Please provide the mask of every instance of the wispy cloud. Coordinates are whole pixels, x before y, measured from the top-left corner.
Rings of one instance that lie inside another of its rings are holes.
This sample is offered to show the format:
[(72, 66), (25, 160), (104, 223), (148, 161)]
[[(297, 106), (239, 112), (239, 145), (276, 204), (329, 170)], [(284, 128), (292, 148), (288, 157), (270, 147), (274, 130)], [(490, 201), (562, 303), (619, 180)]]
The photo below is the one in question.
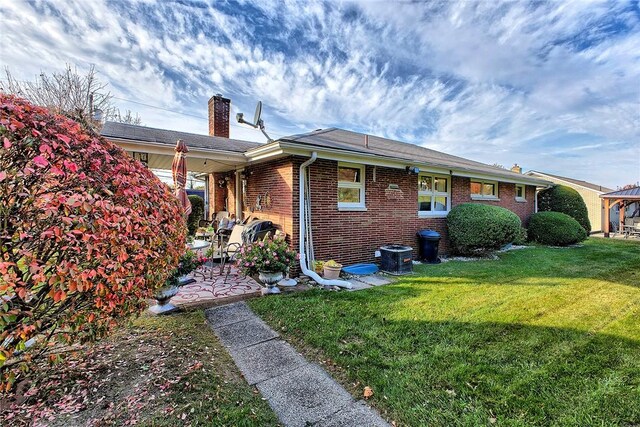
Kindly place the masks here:
[[(57, 1), (3, 2), (0, 60), (21, 78), (29, 78), (43, 70), (61, 69), (67, 61), (83, 67), (94, 63), (123, 107), (138, 111), (147, 125), (206, 133), (206, 100), (217, 91), (231, 97), (235, 111), (252, 112), (256, 99), (264, 100), (266, 125), (277, 136), (322, 127), (337, 126), (405, 140), (489, 163), (521, 163), (524, 167), (573, 176), (612, 186), (640, 180), (640, 12), (637, 3), (620, 1), (530, 2), (483, 2), (463, 1), (419, 3), (348, 2), (332, 3), (281, 1), (265, 2)], [(235, 137), (262, 140), (259, 132), (234, 125), (232, 132)], [(184, 115), (127, 102), (123, 99), (188, 114)]]

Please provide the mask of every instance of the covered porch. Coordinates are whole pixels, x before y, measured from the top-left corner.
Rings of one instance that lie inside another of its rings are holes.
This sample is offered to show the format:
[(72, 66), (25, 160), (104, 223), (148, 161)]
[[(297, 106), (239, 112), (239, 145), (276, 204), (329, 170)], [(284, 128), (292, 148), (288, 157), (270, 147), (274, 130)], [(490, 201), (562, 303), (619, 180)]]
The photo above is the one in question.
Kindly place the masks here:
[[(627, 237), (636, 237), (640, 238), (640, 187), (634, 187), (628, 189), (620, 190), (600, 195), (602, 201), (604, 213), (604, 237), (610, 237), (611, 233), (615, 233)], [(612, 212), (618, 213), (617, 218), (612, 218)]]
[(234, 196), (242, 193), (242, 174), (247, 164), (247, 158), (243, 152), (260, 145), (252, 142), (219, 137), (128, 125), (119, 123), (107, 122), (101, 132), (103, 136), (123, 149), (130, 155), (144, 164), (169, 185), (173, 185), (169, 179), (177, 141), (181, 138), (187, 146), (186, 162), (188, 174), (195, 176), (204, 182), (205, 203), (207, 215), (207, 219), (211, 220), (216, 211), (227, 210), (237, 218), (242, 218), (242, 198)]

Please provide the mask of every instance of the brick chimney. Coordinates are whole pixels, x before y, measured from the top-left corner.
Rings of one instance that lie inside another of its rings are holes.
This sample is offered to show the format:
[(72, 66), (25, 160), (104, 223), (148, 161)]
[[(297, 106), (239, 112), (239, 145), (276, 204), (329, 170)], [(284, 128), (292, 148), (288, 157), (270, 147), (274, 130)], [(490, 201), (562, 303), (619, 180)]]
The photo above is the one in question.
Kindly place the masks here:
[(229, 138), (230, 114), (230, 99), (224, 98), (221, 94), (217, 94), (209, 99), (208, 104), (209, 132), (209, 136), (215, 136)]
[(517, 173), (521, 174), (522, 173), (522, 169), (517, 163), (513, 163), (515, 164), (511, 167), (511, 171)]

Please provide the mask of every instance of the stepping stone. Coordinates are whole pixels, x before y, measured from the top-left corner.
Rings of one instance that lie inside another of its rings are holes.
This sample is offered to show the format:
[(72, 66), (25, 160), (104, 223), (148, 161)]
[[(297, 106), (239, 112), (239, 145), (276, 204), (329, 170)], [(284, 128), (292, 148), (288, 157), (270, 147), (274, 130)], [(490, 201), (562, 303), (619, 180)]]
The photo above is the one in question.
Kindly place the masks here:
[(377, 275), (372, 275), (368, 276), (363, 276), (357, 279), (367, 284), (374, 286), (378, 286), (385, 285), (391, 283), (391, 281), (381, 276)]
[(372, 288), (373, 286), (369, 284), (363, 282), (358, 279), (351, 279), (352, 288), (350, 289), (345, 289), (348, 291), (356, 291), (364, 289)]
[(251, 385), (276, 377), (291, 371), (307, 363), (303, 356), (299, 354), (287, 343), (281, 340), (271, 340), (240, 349), (234, 349), (230, 350), (231, 355), (247, 381)]
[(230, 349), (240, 349), (266, 341), (280, 336), (262, 321), (256, 317), (254, 317), (247, 320), (213, 328), (214, 332), (223, 344)]
[(261, 382), (256, 385), (260, 392), (268, 401), (274, 411), (285, 426), (307, 426), (331, 415), (353, 402), (350, 394), (338, 384), (320, 367), (314, 364), (305, 364), (297, 369), (277, 377)]
[(390, 427), (390, 425), (376, 412), (370, 408), (362, 401), (357, 401), (345, 407), (339, 411), (320, 421), (314, 425), (325, 427), (350, 427), (354, 426), (369, 427)]
[(238, 303), (229, 304), (216, 307), (205, 310), (205, 315), (210, 326), (215, 328), (250, 319), (256, 317), (244, 302), (236, 302)]

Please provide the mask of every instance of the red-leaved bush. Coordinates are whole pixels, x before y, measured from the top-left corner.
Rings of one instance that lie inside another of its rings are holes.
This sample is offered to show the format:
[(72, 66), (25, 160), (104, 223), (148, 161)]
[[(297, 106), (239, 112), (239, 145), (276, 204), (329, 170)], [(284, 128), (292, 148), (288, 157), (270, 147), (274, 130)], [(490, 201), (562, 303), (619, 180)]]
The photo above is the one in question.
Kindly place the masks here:
[(94, 134), (73, 121), (15, 97), (0, 93), (0, 369), (6, 389), (14, 381), (17, 367), (25, 368), (36, 355), (54, 355), (59, 344), (88, 341), (104, 335), (121, 319), (144, 310), (146, 300), (176, 266), (185, 246), (186, 222), (176, 197), (142, 164), (130, 158), (122, 149)]

